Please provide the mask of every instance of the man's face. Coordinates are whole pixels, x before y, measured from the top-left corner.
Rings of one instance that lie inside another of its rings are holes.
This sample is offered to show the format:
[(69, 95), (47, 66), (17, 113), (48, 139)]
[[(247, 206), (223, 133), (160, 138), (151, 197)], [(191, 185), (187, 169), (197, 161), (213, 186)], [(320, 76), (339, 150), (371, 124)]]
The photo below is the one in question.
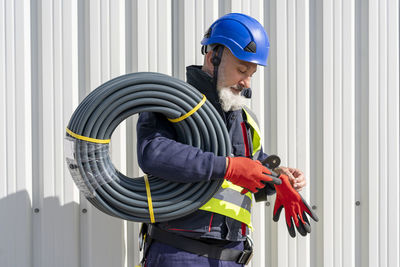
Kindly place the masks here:
[(245, 97), (241, 96), (240, 93), (242, 90), (250, 87), (250, 83), (251, 77), (257, 69), (257, 65), (255, 63), (251, 63), (240, 60), (233, 56), (229, 49), (224, 49), (224, 53), (222, 57), (221, 63), (218, 70), (218, 76), (217, 89), (222, 109), (226, 112), (241, 109), (246, 103)]
[(257, 68), (257, 64), (243, 61), (238, 59), (231, 53), (229, 49), (225, 48), (224, 53), (222, 57), (221, 63), (218, 70), (218, 80), (217, 89), (227, 87), (231, 90), (234, 95), (239, 95), (242, 90), (250, 87), (251, 79), (252, 75), (256, 72)]

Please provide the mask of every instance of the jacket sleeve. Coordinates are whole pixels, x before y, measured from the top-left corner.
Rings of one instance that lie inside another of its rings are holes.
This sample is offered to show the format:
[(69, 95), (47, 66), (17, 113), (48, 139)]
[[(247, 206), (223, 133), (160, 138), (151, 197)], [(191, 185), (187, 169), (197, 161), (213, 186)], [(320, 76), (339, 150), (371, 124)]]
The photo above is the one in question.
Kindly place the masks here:
[(140, 114), (137, 125), (137, 152), (139, 165), (144, 172), (171, 181), (188, 183), (223, 178), (225, 171), (225, 166), (226, 162), (225, 157), (215, 155), (211, 152), (204, 152), (200, 149), (175, 141), (177, 136), (173, 126), (163, 115), (158, 113), (145, 112)]

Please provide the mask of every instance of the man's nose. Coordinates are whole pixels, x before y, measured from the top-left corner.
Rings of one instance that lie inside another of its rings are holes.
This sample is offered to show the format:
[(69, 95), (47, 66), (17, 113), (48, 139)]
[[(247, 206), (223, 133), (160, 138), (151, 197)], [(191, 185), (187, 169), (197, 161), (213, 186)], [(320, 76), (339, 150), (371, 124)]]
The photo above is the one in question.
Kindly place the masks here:
[(247, 77), (244, 79), (243, 79), (239, 82), (240, 86), (242, 86), (244, 88), (250, 88), (251, 82), (251, 77), (247, 76), (249, 77)]

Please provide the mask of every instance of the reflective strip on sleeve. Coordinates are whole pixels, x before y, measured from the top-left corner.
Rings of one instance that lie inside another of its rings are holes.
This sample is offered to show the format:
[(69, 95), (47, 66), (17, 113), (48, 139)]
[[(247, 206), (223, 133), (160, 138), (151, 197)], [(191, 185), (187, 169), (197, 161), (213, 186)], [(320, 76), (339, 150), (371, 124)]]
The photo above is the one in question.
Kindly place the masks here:
[(241, 207), (227, 201), (212, 198), (204, 205), (200, 208), (201, 210), (210, 211), (229, 217), (235, 219), (244, 223), (251, 229), (253, 229), (251, 222), (251, 214), (248, 210), (241, 208)]
[(252, 199), (246, 195), (242, 195), (238, 196), (237, 194), (241, 194), (236, 191), (230, 188), (227, 188), (223, 190), (220, 190), (212, 197), (221, 200), (227, 201), (238, 206), (243, 208), (249, 211), (250, 213), (252, 204)]

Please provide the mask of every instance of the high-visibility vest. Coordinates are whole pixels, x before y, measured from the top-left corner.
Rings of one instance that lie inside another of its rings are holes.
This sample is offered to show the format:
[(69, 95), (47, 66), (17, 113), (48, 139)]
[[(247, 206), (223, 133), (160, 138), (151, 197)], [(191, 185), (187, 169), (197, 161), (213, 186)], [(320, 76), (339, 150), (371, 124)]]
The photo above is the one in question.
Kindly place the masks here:
[[(246, 224), (252, 230), (251, 217), (252, 195), (251, 191), (243, 195), (240, 193), (243, 188), (232, 183), (230, 181), (224, 180), (222, 186), (212, 198), (199, 209), (220, 214), (229, 217)], [(257, 121), (253, 113), (245, 108), (243, 108), (244, 119), (250, 127), (250, 131), (252, 138), (253, 149), (252, 153), (252, 158), (258, 158), (261, 148), (261, 136)]]

